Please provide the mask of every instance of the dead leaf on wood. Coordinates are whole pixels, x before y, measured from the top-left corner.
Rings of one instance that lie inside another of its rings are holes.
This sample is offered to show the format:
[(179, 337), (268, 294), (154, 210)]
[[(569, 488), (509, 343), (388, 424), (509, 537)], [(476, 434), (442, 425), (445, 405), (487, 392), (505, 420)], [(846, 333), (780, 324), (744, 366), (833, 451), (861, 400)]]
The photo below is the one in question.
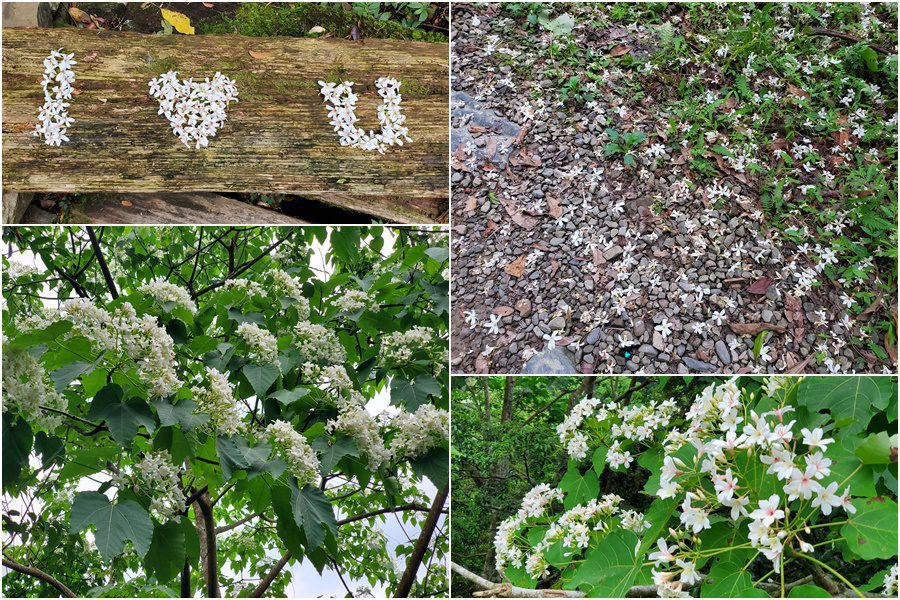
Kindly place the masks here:
[(514, 310), (511, 306), (499, 306), (494, 308), (492, 312), (497, 315), (503, 317), (508, 316), (513, 314)]
[(76, 7), (71, 7), (68, 9), (68, 13), (73, 20), (80, 23), (85, 24), (92, 24), (93, 22), (92, 18), (89, 14), (82, 10)]
[(523, 275), (525, 269), (526, 255), (523, 254), (519, 257), (504, 267), (505, 272), (512, 276), (519, 278)]
[(465, 213), (470, 213), (477, 209), (477, 200), (475, 196), (468, 195), (464, 209)]
[(804, 90), (789, 83), (787, 87), (789, 93), (794, 96), (808, 99), (811, 99), (811, 95)]
[(627, 45), (621, 44), (616, 46), (607, 54), (611, 57), (616, 57), (629, 53), (630, 49)]
[(248, 50), (248, 54), (255, 59), (266, 59), (272, 57), (273, 53), (269, 51), (264, 51)]
[(748, 286), (747, 291), (748, 293), (758, 295), (765, 295), (767, 292), (769, 287), (773, 284), (775, 280), (767, 276), (763, 276), (758, 279)]
[(553, 196), (547, 193), (546, 198), (549, 208), (549, 212), (550, 216), (556, 219), (560, 218), (563, 213), (563, 209), (560, 205), (558, 200)]
[(755, 336), (762, 331), (771, 331), (777, 333), (784, 333), (786, 329), (782, 326), (763, 322), (756, 322), (752, 323), (728, 323), (733, 332), (739, 335)]

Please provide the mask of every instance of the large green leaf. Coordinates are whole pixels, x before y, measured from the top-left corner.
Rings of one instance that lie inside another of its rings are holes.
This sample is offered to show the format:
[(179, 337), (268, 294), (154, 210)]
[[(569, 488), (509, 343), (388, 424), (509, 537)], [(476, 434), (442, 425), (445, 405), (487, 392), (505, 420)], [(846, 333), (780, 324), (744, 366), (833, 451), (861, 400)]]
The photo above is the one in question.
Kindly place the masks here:
[(113, 382), (100, 390), (94, 397), (88, 414), (88, 418), (99, 421), (104, 421), (108, 424), (111, 435), (116, 442), (125, 446), (130, 445), (138, 431), (138, 427), (142, 425), (151, 433), (156, 427), (156, 420), (148, 404), (140, 398), (125, 399), (122, 388)]
[(678, 503), (675, 498), (669, 498), (665, 499), (657, 498), (651, 504), (645, 513), (645, 521), (649, 524), (649, 528), (644, 532), (641, 542), (640, 554), (648, 551), (651, 547), (655, 546), (657, 541), (669, 527), (669, 521)]
[(841, 534), (846, 538), (849, 549), (864, 560), (883, 559), (888, 559), (898, 555), (898, 515), (896, 502), (889, 498), (878, 497), (865, 499), (857, 499), (852, 502), (857, 510), (856, 514), (850, 516), (848, 523), (842, 527)]
[(855, 455), (861, 460), (863, 464), (890, 464), (892, 461), (892, 449), (897, 447), (897, 434), (890, 438), (887, 433), (883, 431), (876, 434), (869, 434), (855, 450)]
[(23, 468), (27, 467), (33, 441), (32, 429), (24, 419), (12, 420), (12, 415), (8, 413), (2, 413), (2, 428), (3, 432), (2, 447), (3, 452), (2, 463), (2, 473), (3, 489), (14, 483), (18, 478)]
[(815, 585), (802, 585), (792, 588), (788, 594), (788, 598), (812, 598), (816, 597), (827, 598), (832, 598), (831, 594), (825, 590)]
[(266, 441), (252, 446), (245, 437), (234, 435), (236, 436), (219, 436), (216, 440), (216, 448), (224, 479), (228, 481), (236, 470), (246, 470), (251, 478), (263, 472), (269, 472), (276, 479), (283, 473), (286, 466), (283, 460), (268, 460), (273, 448)]
[(74, 379), (91, 371), (96, 366), (96, 362), (76, 361), (54, 370), (49, 374), (57, 391), (63, 391)]
[(604, 445), (599, 445), (592, 455), (591, 462), (592, 460), (592, 465), (598, 477), (601, 476), (606, 466), (606, 457), (609, 449)]
[(201, 413), (195, 413), (197, 406), (196, 402), (190, 399), (182, 399), (177, 404), (173, 404), (165, 399), (161, 399), (153, 403), (160, 420), (160, 425), (167, 426), (180, 425), (183, 431), (189, 431), (209, 421), (211, 417), (207, 414)]
[(429, 375), (420, 375), (411, 381), (397, 377), (391, 380), (391, 402), (396, 405), (404, 406), (408, 411), (413, 412), (419, 408), (419, 406), (428, 402), (429, 396), (440, 396), (441, 392), (440, 386), (436, 379)]
[(598, 542), (596, 546), (589, 550), (584, 561), (575, 571), (571, 581), (565, 586), (570, 589), (576, 588), (587, 592), (588, 597), (600, 597), (621, 598), (625, 597), (625, 592), (631, 588), (642, 568), (642, 557), (634, 555), (638, 541), (637, 536), (631, 531), (619, 529), (612, 532)]
[(599, 482), (596, 473), (592, 470), (587, 471), (582, 477), (576, 465), (571, 465), (560, 482), (558, 487), (567, 493), (564, 500), (564, 505), (567, 510), (579, 504), (583, 504), (592, 498), (596, 498), (599, 492)]
[(95, 448), (85, 448), (72, 452), (58, 475), (60, 481), (81, 477), (98, 472), (106, 468), (106, 462), (113, 460), (120, 450), (120, 448), (108, 445)]
[(173, 579), (182, 570), (185, 559), (185, 529), (180, 522), (170, 521), (164, 524), (159, 525), (154, 529), (149, 549), (145, 558), (146, 571), (149, 576), (155, 576), (160, 583), (165, 583)]
[(885, 409), (890, 398), (892, 383), (884, 378), (864, 376), (846, 377), (807, 377), (800, 385), (798, 392), (798, 403), (815, 412), (828, 410), (844, 434), (854, 433), (864, 431), (875, 412)]
[(311, 445), (319, 453), (320, 471), (321, 475), (328, 475), (343, 457), (348, 456), (358, 456), (358, 451), (356, 443), (354, 439), (348, 436), (341, 435), (336, 438), (333, 444), (329, 444), (326, 438), (322, 437), (316, 438)]
[(325, 540), (326, 534), (330, 531), (335, 539), (337, 535), (337, 525), (331, 503), (322, 491), (312, 485), (306, 485), (301, 489), (293, 488), (291, 500), (292, 512), (296, 523), (302, 530), (307, 543), (306, 545), (309, 551), (317, 549)]
[(144, 556), (149, 549), (153, 532), (153, 524), (146, 510), (133, 500), (122, 500), (116, 504), (111, 504), (105, 495), (98, 492), (83, 492), (76, 494), (71, 511), (70, 532), (75, 533), (83, 530), (92, 525), (95, 527), (95, 543), (102, 558), (108, 561), (122, 553), (126, 539), (131, 541), (136, 551), (140, 556)]
[[(753, 577), (744, 569), (745, 564), (737, 561), (727, 560), (718, 560), (713, 566), (701, 588), (701, 597), (708, 598), (737, 598), (754, 597), (756, 591), (753, 587)], [(767, 596), (761, 591), (763, 597)]]
[(413, 471), (419, 478), (426, 477), (434, 484), (436, 488), (441, 489), (448, 484), (449, 476), (449, 453), (447, 448), (441, 447), (434, 447), (426, 453), (418, 456), (409, 461)]
[(255, 363), (248, 363), (243, 367), (242, 372), (259, 398), (265, 398), (267, 391), (276, 380), (280, 374), (278, 367), (273, 364), (260, 365)]

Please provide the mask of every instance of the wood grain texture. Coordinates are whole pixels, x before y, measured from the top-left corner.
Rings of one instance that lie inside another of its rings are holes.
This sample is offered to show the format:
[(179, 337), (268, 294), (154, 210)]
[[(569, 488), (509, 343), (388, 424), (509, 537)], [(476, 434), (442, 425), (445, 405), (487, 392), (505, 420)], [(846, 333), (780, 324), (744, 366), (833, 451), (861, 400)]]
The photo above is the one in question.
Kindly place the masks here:
[(67, 224), (140, 224), (144, 225), (169, 224), (239, 225), (248, 224), (299, 225), (309, 222), (268, 209), (250, 204), (214, 193), (192, 192), (188, 193), (131, 193), (91, 195), (77, 201), (63, 219)]
[[(448, 211), (448, 50), (445, 44), (367, 39), (360, 43), (346, 40), (275, 37), (150, 35), (90, 30), (12, 28), (3, 32), (3, 183), (6, 190), (71, 192), (216, 191), (303, 193), (395, 222), (431, 222)], [(148, 92), (148, 80), (172, 68), (183, 78), (204, 78), (220, 71), (238, 82), (239, 102), (228, 108), (229, 119), (206, 149), (192, 150), (180, 144)], [(377, 128), (375, 79), (388, 75), (402, 80), (403, 105), (413, 143), (389, 149), (385, 155), (340, 146), (328, 120), (317, 81), (351, 80), (359, 94), (358, 114), (362, 128)], [(71, 142), (59, 148), (47, 146), (31, 133), (43, 98), (40, 84), (43, 58), (57, 47), (76, 54), (76, 94), (68, 111), (76, 121), (69, 131)]]

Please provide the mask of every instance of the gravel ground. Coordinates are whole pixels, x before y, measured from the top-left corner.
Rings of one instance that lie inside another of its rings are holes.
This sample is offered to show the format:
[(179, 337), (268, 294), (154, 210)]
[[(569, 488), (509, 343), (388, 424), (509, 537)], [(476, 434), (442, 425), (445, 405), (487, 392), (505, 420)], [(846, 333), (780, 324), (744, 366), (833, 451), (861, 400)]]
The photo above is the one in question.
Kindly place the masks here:
[[(518, 373), (527, 359), (549, 345), (566, 346), (583, 373), (697, 373), (894, 371), (872, 354), (846, 344), (848, 336), (859, 334), (865, 318), (847, 318), (838, 289), (825, 283), (796, 298), (786, 263), (812, 269), (814, 263), (767, 224), (754, 181), (732, 171), (709, 185), (695, 185), (684, 153), (665, 144), (669, 116), (657, 110), (652, 86), (639, 95), (633, 72), (609, 68), (595, 104), (557, 103), (556, 83), (535, 67), (523, 72), (514, 64), (549, 42), (550, 33), (537, 38), (510, 18), (501, 18), (497, 5), (453, 5), (453, 243), (453, 370), (458, 373)], [(576, 29), (573, 42), (584, 45), (628, 44), (634, 54), (653, 51), (653, 37), (641, 29), (611, 26), (601, 30)], [(649, 132), (649, 140), (638, 148), (635, 166), (625, 166), (621, 156), (604, 157), (605, 129)], [(762, 349), (753, 347), (761, 331), (766, 331)], [(662, 145), (657, 155), (645, 150), (655, 141)]]

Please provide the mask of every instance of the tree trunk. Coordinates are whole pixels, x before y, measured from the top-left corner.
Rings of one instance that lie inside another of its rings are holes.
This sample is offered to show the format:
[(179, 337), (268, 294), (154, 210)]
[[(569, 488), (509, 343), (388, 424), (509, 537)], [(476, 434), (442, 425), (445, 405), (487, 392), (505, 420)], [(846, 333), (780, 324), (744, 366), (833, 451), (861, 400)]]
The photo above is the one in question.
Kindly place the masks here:
[(193, 504), (195, 515), (195, 525), (200, 541), (200, 555), (207, 598), (217, 598), (221, 597), (218, 581), (217, 551), (216, 544), (215, 523), (213, 518), (212, 507), (209, 494), (204, 492)]

